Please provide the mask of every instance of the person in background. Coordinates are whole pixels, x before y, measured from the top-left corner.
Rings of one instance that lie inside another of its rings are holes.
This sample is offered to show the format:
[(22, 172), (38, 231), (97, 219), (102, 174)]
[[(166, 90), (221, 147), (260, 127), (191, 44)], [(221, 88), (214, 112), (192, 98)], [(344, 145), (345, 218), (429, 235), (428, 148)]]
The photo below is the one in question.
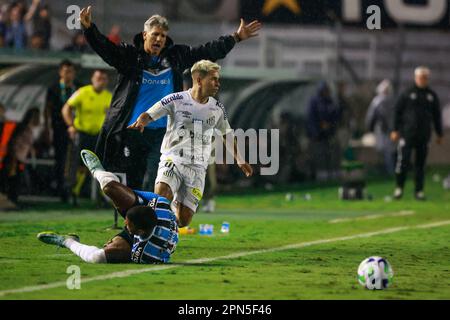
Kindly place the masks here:
[(6, 115), (5, 117), (6, 111), (6, 110), (5, 106), (1, 103), (0, 104), (0, 142), (2, 137), (4, 124), (6, 120)]
[(317, 94), (312, 97), (309, 104), (307, 112), (307, 130), (311, 145), (313, 158), (313, 163), (316, 179), (321, 180), (327, 180), (337, 178), (338, 174), (340, 159), (339, 143), (336, 137), (337, 127), (342, 115), (342, 110), (339, 106), (335, 104), (331, 96), (330, 88), (324, 80), (319, 85)]
[(120, 32), (120, 26), (116, 25), (113, 25), (107, 37), (108, 37), (109, 40), (116, 45), (119, 45), (121, 41)]
[(106, 112), (109, 107), (112, 97), (111, 93), (106, 89), (108, 82), (108, 74), (103, 70), (95, 70), (91, 78), (91, 84), (80, 88), (70, 97), (63, 107), (62, 112), (63, 118), (66, 125), (71, 143), (69, 149), (67, 164), (69, 175), (69, 184), (71, 188), (73, 203), (76, 207), (80, 193), (88, 172), (85, 166), (80, 166), (80, 151), (83, 149), (94, 150), (99, 133), (105, 118)]
[(398, 144), (397, 155), (397, 161), (395, 169), (396, 177), (396, 187), (394, 193), (394, 198), (398, 200), (402, 198), (408, 170), (409, 170), (412, 151), (415, 150), (415, 198), (420, 201), (426, 200), (424, 192), (426, 158), (428, 154), (428, 147), (432, 134), (433, 126), (437, 136), (436, 143), (441, 145), (443, 136), (442, 116), (439, 99), (437, 95), (429, 86), (430, 69), (422, 66), (415, 69), (415, 84), (403, 92), (399, 98), (395, 107), (394, 129), (391, 135), (391, 139)]
[(25, 22), (32, 22), (32, 36), (39, 35), (42, 39), (42, 49), (50, 49), (50, 41), (52, 30), (50, 11), (48, 5), (41, 3), (41, 0), (33, 0), (33, 1), (28, 11), (25, 16)]
[(378, 85), (376, 90), (377, 94), (373, 99), (366, 115), (365, 123), (367, 129), (375, 134), (376, 138), (376, 149), (383, 156), (385, 171), (389, 176), (394, 174), (395, 147), (390, 138), (390, 134), (393, 128), (394, 103), (393, 98), (393, 90), (391, 82), (389, 80), (385, 79)]
[[(59, 77), (58, 81), (53, 84), (48, 88), (47, 93), (44, 119), (46, 132), (49, 140), (52, 140), (55, 156), (55, 163), (54, 172), (56, 183), (56, 187), (57, 193), (63, 202), (67, 202), (68, 198), (68, 192), (65, 180), (65, 166), (69, 139), (67, 131), (68, 129), (62, 117), (61, 109), (66, 102), (78, 88), (75, 79), (76, 73), (74, 64), (68, 60), (64, 60), (60, 63), (58, 73)], [(52, 139), (50, 139), (50, 132), (53, 132)]]
[(7, 25), (5, 33), (5, 42), (7, 46), (16, 49), (21, 50), (26, 48), (27, 42), (27, 34), (21, 7), (18, 3), (11, 8), (9, 18), (9, 22)]
[(88, 44), (84, 35), (81, 31), (79, 31), (73, 36), (71, 44), (70, 44), (65, 47), (64, 47), (63, 51), (70, 52), (86, 53), (90, 53), (92, 52)]
[(3, 162), (2, 170), (0, 175), (2, 182), (2, 188), (10, 201), (17, 204), (20, 188), (21, 173), (24, 171), (26, 159), (33, 150), (33, 129), (39, 126), (40, 122), (40, 112), (38, 108), (32, 108), (27, 111), (22, 120), (15, 129), (9, 141), (6, 156)]

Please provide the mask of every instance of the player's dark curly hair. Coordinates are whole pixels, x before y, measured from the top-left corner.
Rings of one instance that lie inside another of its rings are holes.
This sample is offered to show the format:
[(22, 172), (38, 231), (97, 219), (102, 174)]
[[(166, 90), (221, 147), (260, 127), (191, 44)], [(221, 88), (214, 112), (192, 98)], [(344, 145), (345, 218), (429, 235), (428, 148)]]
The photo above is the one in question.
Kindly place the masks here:
[(155, 211), (151, 207), (145, 206), (135, 206), (127, 211), (126, 216), (128, 220), (132, 222), (136, 228), (143, 230), (148, 233), (152, 232), (157, 223), (157, 217)]

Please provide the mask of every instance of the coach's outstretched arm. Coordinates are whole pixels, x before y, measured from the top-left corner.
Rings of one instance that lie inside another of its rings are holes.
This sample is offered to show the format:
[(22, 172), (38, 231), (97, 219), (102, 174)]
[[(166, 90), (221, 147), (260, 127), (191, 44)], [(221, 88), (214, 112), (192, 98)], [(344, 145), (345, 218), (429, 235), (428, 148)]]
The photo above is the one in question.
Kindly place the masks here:
[(258, 31), (262, 28), (262, 24), (256, 20), (248, 24), (241, 18), (240, 25), (235, 33), (231, 35), (221, 37), (215, 40), (196, 47), (181, 45), (176, 46), (180, 49), (180, 51), (183, 57), (182, 61), (183, 65), (181, 69), (185, 69), (189, 68), (198, 61), (205, 59), (213, 62), (226, 57), (226, 56), (234, 47), (236, 43), (258, 36)]
[(116, 45), (100, 32), (92, 21), (92, 6), (88, 6), (87, 8), (83, 8), (80, 12), (80, 21), (84, 30), (84, 35), (87, 41), (93, 50), (107, 63), (118, 70), (121, 73), (126, 73), (128, 68), (127, 63), (135, 53), (133, 47), (127, 44), (123, 43)]

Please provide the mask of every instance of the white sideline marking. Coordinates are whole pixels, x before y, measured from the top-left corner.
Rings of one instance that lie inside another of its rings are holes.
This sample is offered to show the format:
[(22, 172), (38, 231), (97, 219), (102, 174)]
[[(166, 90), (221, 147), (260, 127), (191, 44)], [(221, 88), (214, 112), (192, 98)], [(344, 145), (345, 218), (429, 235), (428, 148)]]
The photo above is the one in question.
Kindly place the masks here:
[(396, 217), (414, 215), (416, 211), (401, 211), (399, 212), (390, 213), (384, 214), (376, 214), (363, 216), (352, 218), (340, 218), (331, 220), (328, 222), (334, 224), (339, 223), (351, 221), (356, 221), (369, 220), (387, 217)]
[[(116, 278), (122, 278), (137, 274), (171, 269), (191, 264), (193, 265), (216, 261), (219, 260), (226, 260), (258, 254), (274, 252), (301, 248), (316, 245), (341, 241), (351, 240), (361, 238), (367, 238), (378, 235), (387, 234), (414, 229), (424, 229), (443, 226), (450, 225), (450, 220), (446, 220), (433, 223), (420, 225), (390, 228), (378, 231), (353, 235), (349, 236), (326, 239), (287, 245), (280, 247), (243, 252), (240, 252), (224, 256), (208, 258), (203, 258), (190, 260), (176, 264), (155, 266), (143, 269), (129, 270), (83, 279), (81, 280), (82, 284), (95, 281), (106, 280)], [(67, 286), (65, 281), (58, 282), (47, 284), (0, 291), (0, 297), (10, 294), (30, 292)]]

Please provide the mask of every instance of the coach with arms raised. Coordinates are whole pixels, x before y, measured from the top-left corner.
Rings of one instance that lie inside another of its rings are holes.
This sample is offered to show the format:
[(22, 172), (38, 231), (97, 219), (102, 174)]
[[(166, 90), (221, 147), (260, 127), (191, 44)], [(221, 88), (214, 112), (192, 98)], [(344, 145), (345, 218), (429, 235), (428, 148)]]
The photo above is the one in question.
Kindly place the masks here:
[(135, 122), (138, 116), (155, 103), (170, 93), (182, 91), (182, 72), (199, 60), (206, 59), (214, 61), (224, 58), (232, 49), (236, 43), (256, 36), (261, 27), (260, 22), (254, 21), (246, 26), (242, 19), (239, 29), (231, 35), (221, 37), (216, 40), (197, 47), (192, 47), (184, 45), (175, 45), (167, 35), (169, 29), (167, 19), (158, 15), (151, 16), (144, 24), (144, 31), (135, 36), (133, 45), (123, 43), (117, 46), (102, 35), (92, 21), (90, 6), (80, 11), (80, 19), (86, 39), (91, 46), (102, 58), (107, 63), (117, 69), (119, 76), (111, 105), (97, 143), (96, 152), (108, 170), (116, 172), (124, 172), (127, 176), (127, 184), (133, 188), (141, 188), (146, 168), (147, 158), (152, 158), (155, 165), (149, 164), (151, 173), (156, 174), (160, 153), (159, 149), (164, 135), (167, 122), (167, 117), (153, 123), (146, 127), (143, 134), (132, 130), (126, 130), (127, 126)]

